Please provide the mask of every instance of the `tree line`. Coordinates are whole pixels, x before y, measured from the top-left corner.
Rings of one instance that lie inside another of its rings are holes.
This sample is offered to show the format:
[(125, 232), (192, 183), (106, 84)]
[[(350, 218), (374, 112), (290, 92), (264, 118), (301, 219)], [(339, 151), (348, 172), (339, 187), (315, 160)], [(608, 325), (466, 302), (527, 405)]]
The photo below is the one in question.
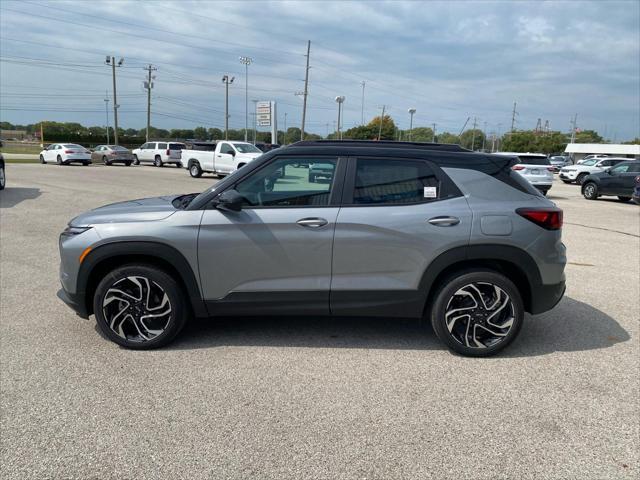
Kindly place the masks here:
[[(540, 132), (529, 130), (519, 130), (506, 133), (500, 136), (488, 136), (480, 129), (467, 129), (460, 135), (448, 132), (435, 132), (429, 127), (417, 127), (410, 130), (402, 130), (397, 127), (391, 116), (385, 115), (382, 119), (378, 116), (373, 118), (368, 124), (354, 127), (346, 130), (339, 135), (337, 131), (329, 134), (326, 138), (332, 139), (336, 138), (362, 140), (396, 140), (458, 144), (465, 148), (475, 150), (550, 153), (563, 152), (570, 139), (570, 133), (556, 131)], [(7, 130), (26, 130), (29, 135), (39, 136), (41, 124), (45, 143), (65, 141), (81, 143), (91, 146), (107, 142), (107, 129), (102, 126), (87, 127), (75, 122), (60, 122), (47, 121), (36, 124), (16, 125), (7, 122), (0, 122), (0, 128)], [(149, 134), (152, 140), (189, 140), (208, 141), (225, 139), (224, 131), (218, 128), (207, 128), (199, 126), (192, 129), (164, 129), (151, 127)], [(146, 138), (146, 129), (118, 128), (120, 143), (127, 145), (136, 145), (144, 142)], [(606, 141), (594, 130), (583, 130), (575, 133), (575, 143), (602, 143)], [(278, 131), (278, 143), (287, 144), (300, 140), (300, 128), (291, 126), (285, 131)], [(244, 140), (244, 129), (230, 129), (227, 136), (231, 140)], [(271, 141), (270, 132), (257, 131), (255, 135), (255, 141), (267, 143)], [(319, 135), (306, 132), (305, 139), (314, 140), (325, 138)], [(254, 130), (249, 130), (248, 141), (254, 141)], [(640, 138), (636, 138), (628, 143), (640, 144)], [(108, 134), (113, 140), (113, 130), (111, 126)]]

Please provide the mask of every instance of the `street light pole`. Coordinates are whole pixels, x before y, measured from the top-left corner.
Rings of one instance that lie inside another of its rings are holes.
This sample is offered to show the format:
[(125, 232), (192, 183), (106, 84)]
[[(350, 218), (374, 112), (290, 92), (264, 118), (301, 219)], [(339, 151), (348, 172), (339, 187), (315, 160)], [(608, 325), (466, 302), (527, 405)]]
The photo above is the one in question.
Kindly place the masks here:
[(416, 109), (414, 108), (410, 108), (409, 107), (408, 112), (410, 115), (410, 122), (409, 137), (409, 141), (412, 141), (412, 133), (413, 117), (416, 111)]
[(228, 100), (229, 84), (233, 83), (235, 77), (230, 77), (225, 74), (222, 79), (222, 82), (225, 83), (225, 140), (228, 140), (228, 122), (229, 118), (228, 107)]
[(109, 100), (107, 91), (105, 91), (105, 96), (104, 100), (105, 104), (106, 122), (106, 132), (107, 144), (109, 144), (109, 138), (110, 140), (109, 133), (109, 121), (108, 106)]
[(239, 59), (241, 63), (245, 65), (245, 124), (244, 141), (247, 142), (248, 140), (248, 67), (252, 62), (252, 58), (243, 56), (240, 56)]
[(365, 85), (366, 85), (365, 81), (362, 81), (361, 83), (362, 89), (362, 93), (361, 112), (361, 125), (364, 125), (364, 111), (365, 91)]
[(341, 116), (342, 104), (345, 100), (345, 96), (337, 96), (336, 95), (335, 100), (338, 104), (338, 116), (337, 129), (337, 133), (338, 139), (342, 140), (341, 125)]

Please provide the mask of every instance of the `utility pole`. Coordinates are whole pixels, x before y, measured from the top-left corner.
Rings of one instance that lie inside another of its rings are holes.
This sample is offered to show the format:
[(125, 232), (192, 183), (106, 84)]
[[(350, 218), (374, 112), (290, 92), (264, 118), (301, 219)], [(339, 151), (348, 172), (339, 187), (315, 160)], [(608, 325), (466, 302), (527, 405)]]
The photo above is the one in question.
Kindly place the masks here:
[(235, 77), (230, 77), (225, 74), (222, 79), (222, 81), (225, 85), (225, 140), (228, 140), (228, 122), (229, 118), (228, 107), (228, 100), (229, 84), (233, 83)]
[(338, 111), (337, 132), (338, 136), (337, 134), (339, 140), (342, 140), (341, 123), (341, 116), (342, 104), (345, 100), (345, 96), (338, 96), (334, 98), (336, 99), (335, 100), (338, 104)]
[(243, 56), (239, 56), (240, 63), (245, 64), (245, 122), (244, 141), (247, 142), (248, 140), (248, 67), (252, 62), (252, 58)]
[(474, 120), (472, 132), (472, 143), (471, 150), (474, 151), (475, 143), (475, 139), (477, 122), (477, 118), (475, 117), (474, 116)]
[(144, 86), (147, 90), (147, 114), (146, 137), (146, 142), (150, 141), (149, 140), (151, 112), (151, 89), (153, 88), (153, 84), (152, 80), (155, 76), (152, 77), (152, 72), (158, 69), (150, 64), (148, 66), (143, 68), (148, 71), (148, 76), (146, 82), (144, 82)]
[(362, 93), (361, 112), (361, 125), (364, 125), (364, 112), (365, 92), (365, 81), (362, 81), (361, 83), (362, 89)]
[(413, 117), (416, 111), (416, 109), (414, 108), (410, 108), (409, 107), (408, 112), (410, 115), (410, 122), (409, 137), (409, 141), (412, 141), (412, 133)]
[(109, 138), (110, 140), (109, 131), (109, 121), (108, 106), (109, 100), (107, 91), (105, 91), (105, 96), (104, 100), (105, 104), (106, 122), (106, 132), (107, 144), (109, 144)]
[(577, 113), (576, 113), (571, 123), (572, 123), (572, 125), (571, 138), (570, 143), (575, 143), (575, 139), (577, 127)]
[(516, 116), (518, 113), (516, 110), (516, 102), (514, 102), (512, 116), (511, 128), (511, 132), (513, 132), (515, 127)]
[(378, 140), (379, 142), (381, 139), (382, 126), (383, 124), (384, 116), (386, 105), (383, 105), (382, 108), (382, 113), (379, 127)]
[(432, 143), (435, 143), (436, 141), (436, 123), (432, 123), (433, 127), (432, 133), (433, 131)]
[(287, 114), (285, 111), (284, 116), (284, 127), (283, 144), (286, 145), (287, 143)]
[(258, 99), (251, 99), (254, 104), (254, 110), (253, 117), (254, 115), (253, 130), (253, 144), (255, 145), (257, 137), (257, 107)]
[(309, 39), (307, 46), (306, 62), (305, 81), (303, 96), (303, 108), (302, 117), (301, 132), (301, 136), (300, 141), (304, 140), (305, 131), (306, 109), (307, 105), (308, 87), (309, 69), (310, 47), (311, 43)]
[(482, 146), (482, 151), (486, 150), (485, 149), (486, 133), (487, 126), (487, 123), (485, 120), (483, 128)]
[(117, 104), (116, 81), (116, 66), (121, 67), (125, 59), (120, 58), (116, 65), (115, 56), (106, 56), (105, 63), (112, 66), (113, 87), (113, 91), (114, 127), (114, 144), (118, 146), (118, 119), (117, 110), (120, 106)]

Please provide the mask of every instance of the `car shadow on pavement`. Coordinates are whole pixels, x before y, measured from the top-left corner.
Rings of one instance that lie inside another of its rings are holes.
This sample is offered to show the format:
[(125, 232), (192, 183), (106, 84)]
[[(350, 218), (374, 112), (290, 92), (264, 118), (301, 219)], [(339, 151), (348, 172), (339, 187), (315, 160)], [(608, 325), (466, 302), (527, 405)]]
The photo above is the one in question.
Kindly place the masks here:
[(41, 192), (39, 188), (17, 187), (13, 187), (7, 186), (0, 194), (0, 208), (11, 208), (23, 201), (34, 199), (40, 196)]
[[(178, 350), (189, 349), (210, 348), (220, 346), (252, 346), (283, 347), (439, 350), (445, 350), (427, 323), (411, 319), (338, 317), (334, 318), (318, 317), (236, 317), (191, 321), (176, 341), (165, 348)], [(527, 314), (523, 328), (515, 342), (499, 355), (507, 357), (539, 356), (559, 351), (579, 351), (606, 348), (630, 339), (629, 334), (613, 318), (587, 304), (565, 297), (554, 310), (534, 317)]]

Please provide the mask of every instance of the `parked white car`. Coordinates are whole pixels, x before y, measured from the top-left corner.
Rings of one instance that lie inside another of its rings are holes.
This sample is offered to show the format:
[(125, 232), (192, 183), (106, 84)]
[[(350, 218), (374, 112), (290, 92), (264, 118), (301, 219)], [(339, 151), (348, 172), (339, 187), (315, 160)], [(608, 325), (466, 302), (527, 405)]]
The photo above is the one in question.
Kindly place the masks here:
[(67, 165), (71, 163), (81, 163), (86, 166), (91, 163), (91, 152), (83, 146), (75, 144), (52, 144), (40, 152), (40, 161), (42, 164), (49, 163), (56, 163), (59, 165)]
[(180, 158), (180, 151), (186, 147), (184, 143), (176, 142), (154, 142), (146, 142), (139, 148), (133, 150), (134, 160), (135, 165), (142, 163), (151, 163), (157, 167), (161, 167), (165, 164), (174, 164), (178, 167), (183, 167)]
[(518, 163), (512, 166), (512, 170), (516, 171), (527, 180), (544, 195), (551, 189), (553, 182), (553, 174), (554, 168), (551, 164), (549, 159), (546, 154), (532, 153), (504, 152), (500, 152), (500, 155), (505, 155), (516, 156), (519, 158)]
[(583, 181), (589, 174), (601, 172), (621, 162), (630, 160), (627, 158), (617, 158), (607, 157), (603, 159), (592, 158), (585, 161), (583, 163), (565, 167), (560, 170), (559, 177), (564, 183), (572, 183), (574, 182), (581, 185)]
[(192, 149), (186, 149), (182, 150), (182, 161), (192, 177), (197, 178), (206, 172), (222, 176), (229, 174), (233, 172), (252, 161), (263, 154), (261, 150), (249, 143), (236, 141), (218, 141), (217, 143), (211, 142), (194, 143)]
[(582, 164), (587, 161), (593, 159), (599, 160), (609, 158), (609, 156), (605, 154), (591, 154), (593, 155), (588, 155), (585, 157), (577, 161), (576, 164)]

